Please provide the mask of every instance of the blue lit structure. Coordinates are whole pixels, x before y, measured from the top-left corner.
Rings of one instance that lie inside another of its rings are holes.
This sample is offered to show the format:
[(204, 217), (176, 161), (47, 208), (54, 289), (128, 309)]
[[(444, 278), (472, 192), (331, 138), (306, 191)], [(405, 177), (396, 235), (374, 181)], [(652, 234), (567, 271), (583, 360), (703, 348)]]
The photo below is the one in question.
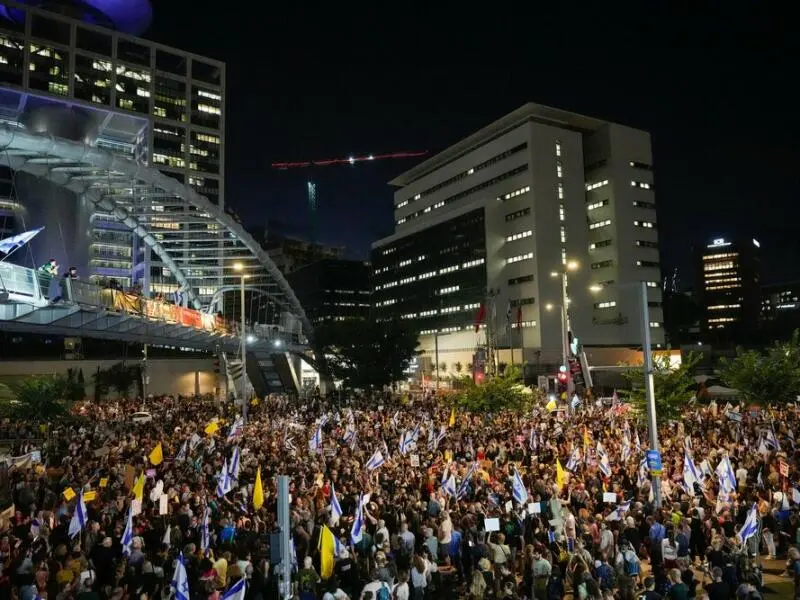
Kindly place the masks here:
[[(21, 4), (41, 8), (80, 20), (87, 23), (105, 27), (128, 34), (137, 36), (142, 34), (149, 26), (152, 20), (152, 8), (149, 0), (16, 0)], [(0, 18), (12, 21), (18, 24), (24, 23), (25, 16), (23, 10), (0, 3)]]

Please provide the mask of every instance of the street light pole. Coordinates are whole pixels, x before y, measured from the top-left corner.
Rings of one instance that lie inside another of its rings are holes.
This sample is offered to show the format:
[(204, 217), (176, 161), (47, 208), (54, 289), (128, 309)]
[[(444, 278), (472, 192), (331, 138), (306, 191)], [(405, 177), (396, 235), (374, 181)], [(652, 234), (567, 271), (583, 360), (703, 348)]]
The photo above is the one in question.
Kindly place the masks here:
[[(653, 364), (652, 360), (647, 285), (643, 280), (640, 284), (641, 300), (641, 318), (643, 358), (643, 367), (650, 449), (659, 452), (659, 442), (658, 437), (653, 375)], [(653, 490), (655, 507), (660, 509), (662, 501), (660, 476), (653, 475), (651, 483)]]
[(241, 313), (240, 318), (241, 322), (240, 331), (241, 371), (241, 386), (242, 416), (246, 422), (247, 416), (247, 404), (245, 396), (246, 388), (246, 332), (245, 309), (245, 280), (247, 276), (243, 271), (245, 267), (240, 263), (234, 263), (234, 270), (240, 272), (240, 309)]

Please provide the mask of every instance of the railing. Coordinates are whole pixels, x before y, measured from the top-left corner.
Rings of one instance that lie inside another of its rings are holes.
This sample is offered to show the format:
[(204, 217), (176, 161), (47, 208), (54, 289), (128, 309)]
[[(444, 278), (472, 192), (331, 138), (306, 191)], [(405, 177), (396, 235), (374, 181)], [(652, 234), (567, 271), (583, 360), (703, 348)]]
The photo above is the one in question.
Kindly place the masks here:
[[(41, 299), (43, 295), (40, 280), (35, 270), (4, 262), (0, 262), (0, 290), (19, 296), (28, 297), (33, 301), (37, 301)], [(47, 284), (49, 284), (49, 276), (48, 277)]]

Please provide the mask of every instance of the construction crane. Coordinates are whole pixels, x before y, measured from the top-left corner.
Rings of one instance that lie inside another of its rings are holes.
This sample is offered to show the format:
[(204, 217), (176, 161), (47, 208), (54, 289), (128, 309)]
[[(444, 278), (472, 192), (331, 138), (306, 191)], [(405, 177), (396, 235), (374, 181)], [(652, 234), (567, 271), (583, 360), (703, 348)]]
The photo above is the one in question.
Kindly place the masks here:
[[(271, 165), (273, 169), (282, 170), (301, 168), (309, 168), (329, 166), (352, 165), (358, 163), (392, 159), (405, 159), (420, 158), (427, 155), (429, 151), (399, 151), (390, 153), (359, 156), (350, 156), (341, 158), (288, 162), (273, 162)], [(310, 177), (307, 183), (307, 193), (311, 228), (310, 235), (310, 241), (313, 247), (316, 241), (317, 186)]]

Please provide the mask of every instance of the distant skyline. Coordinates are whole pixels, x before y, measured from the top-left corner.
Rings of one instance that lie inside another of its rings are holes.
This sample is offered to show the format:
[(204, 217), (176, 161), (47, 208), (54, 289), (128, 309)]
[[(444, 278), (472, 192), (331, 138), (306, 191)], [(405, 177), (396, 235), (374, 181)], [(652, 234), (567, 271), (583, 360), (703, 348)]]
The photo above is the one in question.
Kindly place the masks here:
[(353, 257), (366, 258), (371, 242), (392, 232), (392, 190), (385, 182), (417, 163), (403, 160), (301, 171), (271, 172), (270, 162), (410, 150), (439, 151), (530, 100), (651, 131), (653, 138), (656, 196), (664, 275), (679, 267), (684, 288), (691, 280), (691, 246), (715, 237), (752, 236), (763, 242), (764, 280), (799, 279), (800, 231), (798, 120), (792, 86), (794, 44), (780, 14), (757, 8), (763, 14), (671, 14), (648, 6), (646, 12), (520, 16), (517, 10), (496, 5), (493, 13), (427, 5), (423, 14), (386, 8), (333, 5), (307, 8), (290, 3), (271, 5), (267, 15), (249, 17), (241, 11), (200, 12), (190, 0), (154, 0), (154, 23), (145, 37), (227, 62), (228, 83), (226, 181), (226, 201), (251, 228), (271, 219), (287, 223), (297, 236), (309, 232), (305, 180), (311, 174), (318, 185), (320, 242), (348, 246)]

